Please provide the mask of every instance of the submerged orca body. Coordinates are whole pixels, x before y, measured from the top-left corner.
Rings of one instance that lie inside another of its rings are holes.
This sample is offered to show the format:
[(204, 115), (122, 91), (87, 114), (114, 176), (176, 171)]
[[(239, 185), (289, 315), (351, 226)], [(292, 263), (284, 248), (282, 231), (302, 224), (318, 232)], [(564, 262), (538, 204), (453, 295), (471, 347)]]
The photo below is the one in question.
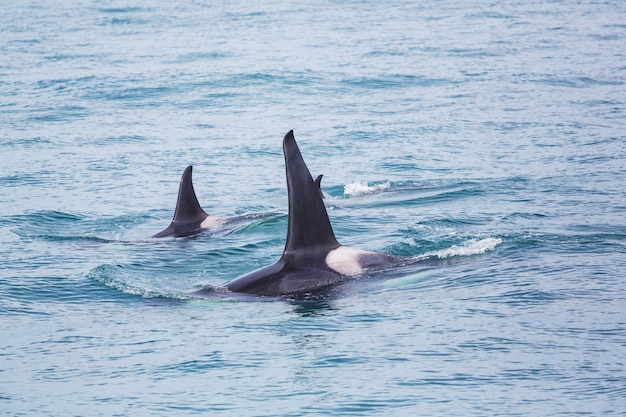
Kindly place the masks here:
[(199, 204), (193, 187), (192, 178), (192, 166), (188, 166), (185, 170), (181, 178), (180, 182), (177, 202), (173, 219), (171, 223), (167, 228), (152, 236), (154, 238), (159, 238), (172, 236), (177, 237), (189, 236), (208, 229), (214, 229), (218, 228), (222, 221), (221, 217), (211, 216), (204, 211)]
[[(284, 136), (283, 147), (285, 160), (289, 208), (287, 238), (283, 254), (275, 264), (253, 271), (221, 285), (231, 292), (244, 293), (269, 296), (294, 295), (312, 292), (360, 273), (369, 268), (375, 268), (393, 262), (395, 258), (386, 254), (364, 251), (343, 246), (336, 239), (323, 201), (319, 186), (321, 178), (313, 179), (302, 157), (292, 131)], [(194, 294), (199, 295), (211, 293), (216, 288), (207, 286)]]

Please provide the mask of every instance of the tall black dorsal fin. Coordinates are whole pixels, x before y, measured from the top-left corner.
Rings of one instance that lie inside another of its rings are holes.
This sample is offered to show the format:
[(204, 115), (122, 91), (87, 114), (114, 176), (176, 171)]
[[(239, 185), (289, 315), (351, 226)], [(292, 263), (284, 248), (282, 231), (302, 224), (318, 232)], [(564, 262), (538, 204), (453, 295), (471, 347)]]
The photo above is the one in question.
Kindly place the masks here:
[(200, 224), (209, 216), (200, 206), (193, 187), (192, 178), (192, 166), (188, 166), (185, 170), (181, 178), (179, 188), (177, 203), (173, 219), (169, 227), (152, 237), (163, 237), (172, 235), (179, 236), (185, 236), (193, 233), (200, 229)]
[(289, 131), (284, 137), (283, 146), (285, 160), (289, 205), (289, 213), (287, 237), (284, 254), (294, 253), (301, 249), (306, 249), (311, 253), (317, 253), (339, 247), (339, 243), (336, 239), (324, 204), (318, 186), (312, 177), (303, 159), (294, 137), (293, 131)]

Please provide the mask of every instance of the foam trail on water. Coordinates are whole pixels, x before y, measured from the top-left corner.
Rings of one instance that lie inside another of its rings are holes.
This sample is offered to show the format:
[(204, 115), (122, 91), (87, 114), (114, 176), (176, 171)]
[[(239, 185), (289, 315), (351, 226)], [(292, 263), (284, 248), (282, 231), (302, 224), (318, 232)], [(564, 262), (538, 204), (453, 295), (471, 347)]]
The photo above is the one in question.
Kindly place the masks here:
[(423, 255), (426, 257), (435, 257), (440, 259), (444, 259), (459, 256), (469, 256), (482, 254), (493, 249), (503, 241), (499, 238), (484, 238), (486, 239), (477, 240), (473, 239), (465, 242), (461, 245), (454, 245), (449, 248), (430, 252)]
[(383, 183), (376, 184), (370, 185), (368, 183), (361, 181), (353, 181), (353, 182), (344, 186), (344, 195), (349, 196), (358, 196), (370, 194), (380, 191), (386, 190), (390, 188), (391, 184), (387, 181)]

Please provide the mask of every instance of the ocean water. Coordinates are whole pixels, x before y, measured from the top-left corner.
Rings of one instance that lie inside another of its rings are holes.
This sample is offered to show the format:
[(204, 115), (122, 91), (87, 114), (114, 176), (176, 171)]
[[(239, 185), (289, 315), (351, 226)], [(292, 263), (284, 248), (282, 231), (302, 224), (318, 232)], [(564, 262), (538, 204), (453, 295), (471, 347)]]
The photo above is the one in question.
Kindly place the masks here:
[[(138, 415), (339, 416), (518, 416), (622, 415), (626, 414), (626, 6), (621, 1), (423, 1), (222, 2), (24, 1), (3, 3), (0, 24), (0, 416), (134, 416)], [(281, 139), (292, 128), (313, 176), (322, 173), (327, 208), (340, 243), (422, 260), (406, 267), (352, 280), (315, 299), (193, 299), (186, 294), (206, 284), (216, 285), (279, 259), (287, 228), (287, 202)], [(199, 202), (209, 214), (242, 219), (219, 231), (178, 239), (150, 239), (171, 221), (181, 171), (192, 163)]]

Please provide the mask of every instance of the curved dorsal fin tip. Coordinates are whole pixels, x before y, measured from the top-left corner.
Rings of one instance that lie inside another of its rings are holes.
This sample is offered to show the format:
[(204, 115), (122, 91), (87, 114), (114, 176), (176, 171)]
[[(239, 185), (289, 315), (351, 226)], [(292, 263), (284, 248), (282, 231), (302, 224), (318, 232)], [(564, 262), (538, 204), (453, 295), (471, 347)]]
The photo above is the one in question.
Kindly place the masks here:
[(182, 182), (188, 179), (190, 182), (192, 175), (193, 167), (194, 166), (190, 165), (186, 167), (184, 171), (180, 181)]

